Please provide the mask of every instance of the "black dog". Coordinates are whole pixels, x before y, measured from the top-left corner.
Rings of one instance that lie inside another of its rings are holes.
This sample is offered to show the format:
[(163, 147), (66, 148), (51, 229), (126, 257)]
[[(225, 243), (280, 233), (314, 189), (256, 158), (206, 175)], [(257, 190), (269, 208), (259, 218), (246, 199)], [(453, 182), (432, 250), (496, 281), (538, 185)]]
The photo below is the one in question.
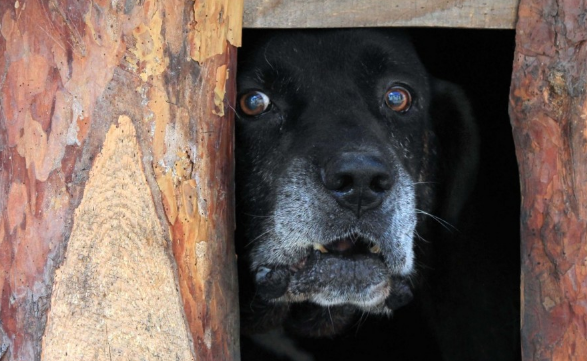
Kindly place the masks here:
[(349, 327), (361, 313), (389, 315), (398, 308), (410, 302), (419, 278), (425, 271), (416, 265), (426, 263), (425, 243), (415, 247), (419, 240), (433, 238), (426, 227), (433, 214), (455, 224), (474, 179), (478, 146), (475, 126), (466, 100), (457, 87), (433, 78), (427, 73), (404, 34), (396, 31), (338, 30), (332, 31), (281, 34), (264, 39), (239, 54), (237, 129), (237, 212), (242, 321), (244, 332), (264, 332), (282, 326), (291, 333), (320, 336), (334, 335)]

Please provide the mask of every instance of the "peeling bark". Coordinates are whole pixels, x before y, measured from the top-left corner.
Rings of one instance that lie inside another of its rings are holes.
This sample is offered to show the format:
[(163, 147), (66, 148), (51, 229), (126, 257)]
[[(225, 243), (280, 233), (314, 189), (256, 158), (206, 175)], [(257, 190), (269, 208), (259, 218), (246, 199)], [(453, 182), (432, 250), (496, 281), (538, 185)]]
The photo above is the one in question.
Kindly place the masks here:
[[(180, 359), (215, 360), (238, 360), (238, 314), (235, 258), (232, 241), (233, 219), (232, 111), (228, 104), (234, 103), (235, 47), (240, 40), (242, 1), (213, 0), (204, 2), (170, 1), (119, 2), (113, 1), (28, 0), (0, 3), (0, 323), (0, 348), (2, 360), (79, 359), (133, 359), (168, 360), (172, 354)], [(61, 327), (93, 347), (91, 351), (75, 351), (79, 344), (62, 336)], [(118, 171), (110, 174), (97, 164), (107, 153)], [(197, 57), (196, 33), (206, 38), (208, 51)], [(122, 338), (121, 328), (104, 332), (106, 327), (122, 323), (129, 329)], [(104, 204), (88, 196), (97, 192), (104, 195)], [(114, 142), (109, 133), (127, 131)], [(98, 209), (96, 216), (79, 216)], [(132, 333), (132, 326), (149, 328)], [(197, 17), (208, 15), (205, 25)]]
[(587, 27), (585, 23), (587, 12), (584, 2), (571, 0), (552, 1), (522, 0), (519, 9), (510, 109), (520, 171), (522, 198), (522, 350), (524, 360), (585, 360), (587, 356), (587, 214), (587, 100), (585, 89), (587, 78)]

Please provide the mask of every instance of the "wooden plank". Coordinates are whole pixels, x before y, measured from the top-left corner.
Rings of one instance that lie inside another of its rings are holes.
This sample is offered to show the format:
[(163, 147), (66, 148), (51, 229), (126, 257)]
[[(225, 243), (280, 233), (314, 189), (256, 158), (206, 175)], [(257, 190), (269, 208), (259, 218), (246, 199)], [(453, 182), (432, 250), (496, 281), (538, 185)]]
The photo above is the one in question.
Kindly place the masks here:
[(522, 352), (524, 361), (558, 360), (579, 361), (587, 360), (587, 197), (587, 95), (585, 91), (587, 68), (587, 29), (584, 23), (587, 8), (584, 1), (564, 0), (553, 2), (549, 0), (522, 0), (519, 9), (510, 104), (510, 109), (520, 173), (522, 200), (521, 222), (522, 292)]
[(44, 1), (0, 1), (0, 360), (239, 360), (236, 259), (233, 242), (233, 113), (235, 93), (236, 44), (240, 42), (242, 0), (209, 0), (205, 1), (168, 0), (114, 2), (105, 1), (50, 0)]
[(439, 27), (512, 29), (515, 25), (517, 5), (519, 0), (423, 0), (415, 1), (393, 0), (245, 0), (244, 27), (249, 28), (326, 28), (349, 27)]

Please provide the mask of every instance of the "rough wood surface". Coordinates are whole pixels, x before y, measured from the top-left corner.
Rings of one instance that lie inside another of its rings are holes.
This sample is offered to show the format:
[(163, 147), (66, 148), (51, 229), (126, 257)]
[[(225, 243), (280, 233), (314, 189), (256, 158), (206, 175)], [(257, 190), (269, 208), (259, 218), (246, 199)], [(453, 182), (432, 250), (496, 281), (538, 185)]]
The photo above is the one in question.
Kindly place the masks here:
[[(91, 343), (97, 352), (84, 352), (84, 359), (99, 360), (108, 349), (108, 359), (170, 360), (173, 351), (180, 359), (215, 360), (238, 360), (238, 314), (232, 209), (232, 131), (230, 102), (234, 102), (234, 44), (239, 43), (242, 2), (231, 0), (208, 0), (197, 15), (196, 8), (205, 2), (152, 0), (139, 2), (48, 0), (0, 1), (0, 360), (57, 359), (60, 351), (74, 351), (66, 359), (79, 359), (77, 340), (60, 339), (60, 328)], [(119, 333), (126, 329), (111, 330), (109, 326), (123, 323), (125, 327), (144, 326), (152, 331), (125, 332), (125, 341)], [(96, 164), (107, 155), (116, 174), (111, 176)], [(207, 39), (207, 52), (198, 49), (195, 32)], [(96, 193), (104, 195), (105, 203), (93, 205)], [(135, 135), (106, 136), (126, 129)], [(205, 27), (197, 18), (214, 16)], [(96, 333), (84, 338), (82, 331), (93, 328)], [(157, 301), (157, 291), (166, 293)], [(96, 217), (82, 216), (98, 211)]]
[(587, 28), (584, 23), (587, 10), (585, 2), (573, 0), (548, 1), (542, 0), (522, 0), (519, 9), (510, 109), (520, 171), (522, 198), (522, 350), (524, 360), (587, 360), (587, 94), (585, 90), (587, 78)]
[(64, 262), (55, 273), (51, 304), (43, 340), (42, 359), (54, 361), (63, 360), (193, 360), (179, 295), (171, 261), (165, 250), (165, 238), (157, 217), (152, 195), (148, 187), (141, 161), (142, 155), (137, 142), (136, 131), (130, 118), (121, 115), (117, 124), (111, 125), (101, 150), (92, 166), (80, 205), (76, 208)]
[(482, 28), (514, 28), (515, 23), (518, 0), (423, 0), (415, 1), (393, 0), (245, 0), (244, 27), (253, 28), (308, 28), (402, 26)]

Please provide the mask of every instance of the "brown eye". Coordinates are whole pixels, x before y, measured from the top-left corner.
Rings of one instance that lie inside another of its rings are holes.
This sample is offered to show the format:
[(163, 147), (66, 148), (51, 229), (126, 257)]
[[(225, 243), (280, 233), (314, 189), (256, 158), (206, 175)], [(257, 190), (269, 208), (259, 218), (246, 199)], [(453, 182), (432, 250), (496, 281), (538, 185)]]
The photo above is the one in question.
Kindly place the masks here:
[(402, 87), (398, 86), (394, 86), (388, 90), (385, 96), (385, 102), (389, 108), (396, 112), (406, 112), (410, 108), (412, 101), (411, 95), (408, 90)]
[(270, 100), (267, 95), (259, 91), (253, 90), (255, 91), (250, 91), (241, 96), (240, 101), (240, 107), (242, 111), (246, 114), (250, 116), (254, 116), (258, 115), (262, 113), (267, 109), (270, 104)]

